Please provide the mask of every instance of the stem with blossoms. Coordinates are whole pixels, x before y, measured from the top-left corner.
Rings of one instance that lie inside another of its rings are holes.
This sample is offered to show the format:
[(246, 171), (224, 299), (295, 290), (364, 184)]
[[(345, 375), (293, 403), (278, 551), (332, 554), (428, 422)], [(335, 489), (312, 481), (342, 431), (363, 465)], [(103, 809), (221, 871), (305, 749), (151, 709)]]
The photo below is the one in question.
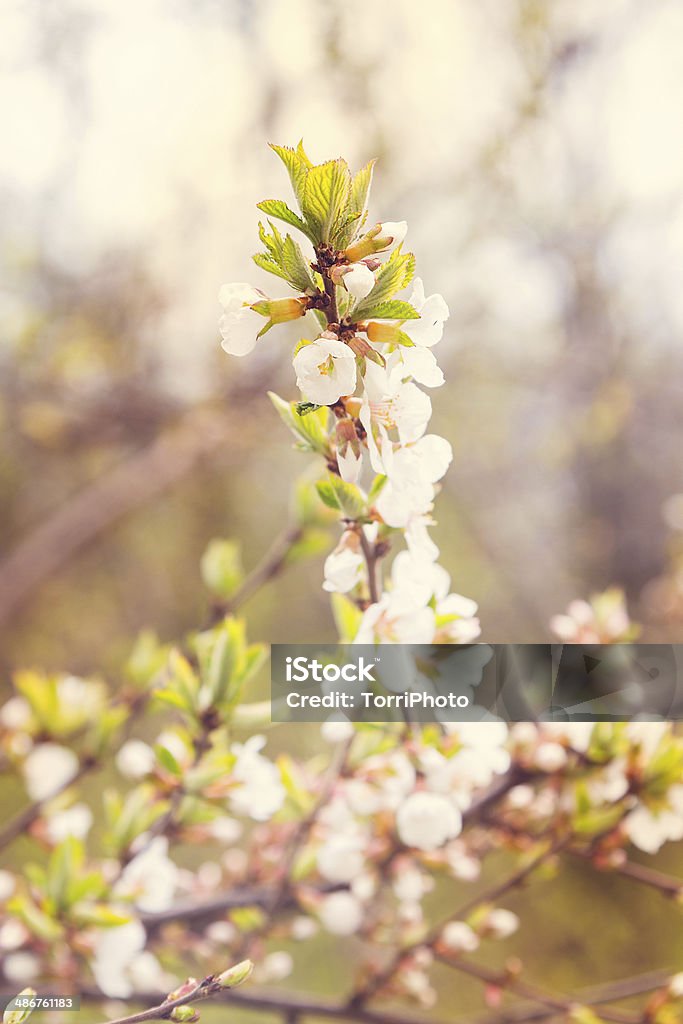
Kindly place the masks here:
[[(313, 166), (300, 143), (296, 148), (272, 147), (287, 168), (299, 212), (280, 200), (266, 200), (258, 205), (269, 220), (258, 229), (265, 250), (253, 257), (260, 268), (284, 280), (298, 293), (292, 298), (272, 299), (248, 284), (226, 284), (219, 295), (224, 311), (220, 321), (223, 348), (231, 355), (244, 356), (276, 325), (315, 317), (315, 337), (301, 337), (293, 353), (293, 364), (302, 400), (290, 403), (271, 393), (272, 401), (300, 447), (322, 457), (327, 471), (316, 483), (320, 500), (337, 513), (344, 529), (338, 544), (325, 561), (324, 589), (333, 595), (335, 615), (343, 641), (367, 642), (456, 643), (472, 641), (480, 634), (475, 603), (451, 591), (449, 574), (437, 563), (438, 549), (429, 535), (436, 489), (452, 458), (452, 449), (446, 439), (427, 432), (432, 406), (427, 390), (443, 385), (444, 377), (431, 350), (442, 338), (449, 310), (441, 295), (426, 296), (421, 280), (414, 279), (415, 257), (402, 249), (407, 230), (406, 222), (383, 222), (367, 228), (368, 205), (374, 160), (353, 176), (343, 158)], [(406, 546), (395, 555), (387, 588), (382, 579), (382, 561), (401, 538)], [(299, 241), (280, 231), (273, 220), (283, 221), (303, 236)]]

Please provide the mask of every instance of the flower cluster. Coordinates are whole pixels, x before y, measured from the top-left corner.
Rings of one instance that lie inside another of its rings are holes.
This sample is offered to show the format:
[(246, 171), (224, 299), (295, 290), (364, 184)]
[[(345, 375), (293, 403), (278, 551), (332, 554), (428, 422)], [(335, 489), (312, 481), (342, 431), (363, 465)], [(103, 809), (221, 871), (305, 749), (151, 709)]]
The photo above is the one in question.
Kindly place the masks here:
[[(242, 721), (253, 725), (262, 710), (243, 703), (243, 684), (260, 653), (231, 619), (189, 640), (185, 654), (146, 643), (130, 662), (124, 697), (104, 711), (99, 682), (20, 672), (15, 695), (0, 709), (0, 753), (24, 785), (33, 813), (0, 828), (0, 846), (20, 836), (44, 851), (43, 859), (0, 872), (0, 951), (4, 981), (16, 987), (74, 977), (109, 997), (132, 998), (136, 992), (168, 992), (185, 976), (188, 958), (221, 976), (226, 959), (254, 958), (260, 983), (279, 982), (292, 971), (298, 946), (320, 933), (363, 940), (358, 993), (401, 997), (429, 1007), (436, 999), (431, 964), (442, 960), (466, 970), (470, 954), (509, 940), (523, 921), (506, 903), (498, 869), (491, 895), (481, 881), (490, 854), (513, 861), (510, 889), (538, 863), (550, 872), (559, 855), (584, 859), (597, 870), (623, 873), (680, 898), (683, 885), (631, 862), (632, 851), (655, 853), (664, 843), (683, 839), (683, 740), (667, 722), (505, 724), (496, 720), (414, 728), (329, 721), (320, 728), (327, 755), (272, 757), (264, 735), (238, 739)], [(86, 773), (106, 766), (110, 757), (116, 769), (101, 799), (78, 785)], [(438, 891), (458, 893), (432, 921), (430, 894)], [(69, 701), (75, 694), (106, 721), (84, 719)], [(129, 732), (142, 708), (147, 711), (143, 736)], [(654, 997), (668, 1006), (678, 990), (674, 984)], [(176, 992), (197, 992), (192, 979)], [(187, 1009), (174, 1020), (196, 1019)], [(86, 962), (92, 979), (81, 977)]]
[(592, 595), (589, 601), (578, 599), (571, 601), (566, 612), (552, 617), (550, 623), (551, 631), (563, 642), (585, 644), (606, 644), (629, 643), (636, 639), (640, 632), (640, 627), (630, 619), (623, 590), (617, 587), (610, 587), (605, 591)]
[[(341, 158), (314, 167), (300, 145), (295, 149), (272, 146), (287, 168), (300, 213), (278, 200), (263, 201), (258, 207), (270, 218), (282, 220), (303, 235), (301, 243), (281, 233), (271, 219), (259, 229), (265, 251), (254, 256), (259, 267), (287, 281), (298, 293), (294, 298), (272, 299), (248, 284), (226, 284), (220, 292), (222, 346), (230, 355), (245, 356), (273, 325), (298, 320), (309, 313), (317, 319), (317, 336), (299, 340), (292, 361), (302, 401), (291, 405), (275, 400), (280, 412), (299, 442), (323, 456), (329, 473), (318, 487), (322, 500), (342, 514), (345, 532), (325, 563), (324, 590), (336, 594), (338, 607), (349, 601), (359, 611), (352, 638), (360, 642), (462, 643), (479, 636), (476, 603), (450, 591), (450, 576), (437, 564), (438, 550), (428, 534), (436, 490), (452, 459), (449, 441), (428, 431), (432, 407), (428, 390), (442, 386), (445, 378), (432, 351), (442, 338), (450, 310), (441, 294), (426, 295), (422, 280), (414, 277), (415, 257), (402, 249), (408, 229), (405, 222), (382, 222), (367, 229), (367, 207), (373, 171), (373, 161), (353, 176)], [(388, 590), (381, 585), (381, 561), (399, 531), (408, 546), (394, 558)]]

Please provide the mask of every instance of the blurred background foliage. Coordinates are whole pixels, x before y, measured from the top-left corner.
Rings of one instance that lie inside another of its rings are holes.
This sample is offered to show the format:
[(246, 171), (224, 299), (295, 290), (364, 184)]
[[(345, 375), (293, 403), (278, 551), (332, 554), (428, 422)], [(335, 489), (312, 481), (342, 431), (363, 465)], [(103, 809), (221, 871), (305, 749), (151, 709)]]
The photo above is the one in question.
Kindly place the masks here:
[[(411, 2), (319, 5), (310, 0), (70, 1), (56, 5), (5, 0), (2, 36), (2, 109), (8, 142), (0, 156), (3, 284), (0, 302), (0, 508), (4, 562), (0, 567), (3, 664), (36, 662), (80, 671), (117, 664), (139, 626), (152, 622), (165, 637), (195, 624), (204, 614), (197, 560), (211, 536), (240, 536), (248, 565), (258, 558), (286, 517), (289, 480), (306, 462), (294, 453), (264, 394), (266, 385), (293, 397), (289, 341), (271, 334), (245, 364), (221, 354), (216, 337), (217, 289), (227, 279), (267, 283), (248, 258), (256, 247), (256, 200), (283, 192), (283, 172), (265, 142), (295, 142), (301, 135), (317, 160), (343, 153), (354, 164), (379, 156), (373, 210), (378, 218), (406, 217), (426, 287), (444, 292), (453, 314), (440, 353), (449, 381), (434, 397), (436, 429), (454, 442), (455, 459), (438, 505), (438, 537), (457, 589), (479, 600), (487, 640), (545, 640), (548, 616), (574, 596), (621, 583), (649, 639), (678, 639), (683, 606), (678, 566), (683, 510), (680, 464), (682, 183), (683, 157), (676, 131), (683, 86), (679, 57), (683, 12), (678, 2), (436, 0), (424, 15)], [(332, 637), (333, 628), (315, 564), (299, 568), (249, 607), (254, 632), (269, 640)]]

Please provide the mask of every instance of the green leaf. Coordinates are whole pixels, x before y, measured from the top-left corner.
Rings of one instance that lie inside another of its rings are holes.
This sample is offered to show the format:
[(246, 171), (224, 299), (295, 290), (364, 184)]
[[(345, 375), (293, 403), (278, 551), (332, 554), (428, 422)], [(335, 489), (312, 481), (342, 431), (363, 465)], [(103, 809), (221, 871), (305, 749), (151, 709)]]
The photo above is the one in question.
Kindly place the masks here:
[(12, 898), (6, 905), (6, 909), (17, 916), (24, 923), (31, 933), (50, 942), (59, 939), (62, 934), (62, 929), (59, 923), (37, 906), (28, 896), (21, 895)]
[(414, 342), (407, 333), (403, 331), (399, 331), (397, 339), (397, 344), (404, 347), (416, 347)]
[(353, 178), (351, 190), (350, 211), (351, 215), (359, 219), (358, 228), (362, 227), (365, 221), (367, 214), (367, 206), (376, 160), (372, 159), (360, 170), (356, 174)]
[(270, 217), (274, 217), (287, 223), (309, 236), (309, 231), (304, 221), (295, 212), (290, 209), (284, 201), (274, 200), (265, 200), (257, 204), (257, 208)]
[(309, 168), (306, 179), (302, 207), (302, 211), (316, 242), (335, 244), (338, 236), (348, 216), (351, 186), (351, 179), (348, 166), (344, 160), (337, 159)]
[[(298, 245), (289, 234), (283, 238), (277, 227), (269, 220), (270, 234), (259, 221), (259, 237), (268, 252), (254, 255), (254, 262), (263, 269), (287, 281), (299, 291), (312, 293), (316, 291), (316, 285), (311, 274), (310, 266)], [(266, 303), (261, 311), (259, 302), (252, 307), (265, 315), (270, 315)]]
[(304, 417), (310, 413), (323, 407), (314, 403), (303, 401), (305, 402), (299, 402), (294, 405), (297, 413), (300, 417)]
[(356, 519), (366, 513), (367, 501), (359, 488), (334, 475), (330, 475), (327, 479), (318, 482), (317, 489), (322, 501), (330, 507), (335, 507), (342, 511), (347, 518)]
[(379, 474), (375, 476), (368, 494), (368, 503), (373, 504), (376, 500), (387, 482), (387, 476)]
[(369, 312), (407, 286), (412, 279), (414, 273), (415, 259), (412, 253), (403, 254), (399, 246), (391, 255), (388, 261), (379, 268), (375, 275), (375, 285), (368, 295), (360, 302), (352, 312), (353, 319), (363, 319), (368, 316)]
[(168, 748), (158, 743), (154, 748), (157, 759), (162, 766), (173, 776), (180, 777), (181, 773), (181, 769), (174, 756)]
[(299, 441), (303, 449), (326, 455), (329, 449), (329, 443), (327, 429), (329, 414), (328, 408), (324, 406), (314, 411), (309, 411), (303, 416), (297, 412), (296, 403), (288, 403), (273, 392), (268, 392), (269, 396), (276, 410), (285, 424)]
[(218, 708), (226, 702), (230, 703), (234, 700), (237, 688), (237, 677), (246, 652), (246, 633), (244, 621), (229, 616), (216, 628), (199, 635), (196, 639), (202, 673), (202, 684), (200, 692), (200, 706), (202, 711), (212, 707)]
[(329, 481), (324, 480), (316, 483), (316, 490), (322, 502), (328, 507), (337, 511), (341, 511), (341, 507), (336, 492)]
[(380, 320), (384, 319), (407, 320), (419, 319), (420, 315), (414, 307), (407, 302), (395, 299), (382, 302), (364, 314), (366, 317)]
[(233, 540), (214, 539), (208, 545), (201, 559), (200, 565), (203, 582), (209, 590), (224, 600), (231, 598), (242, 583), (244, 576), (239, 545)]
[[(26, 987), (8, 1002), (3, 1014), (2, 1024), (24, 1024), (33, 1011), (35, 1005), (30, 1005), (37, 993), (35, 989)], [(28, 1006), (22, 1005), (27, 1002)]]
[(333, 615), (341, 644), (352, 642), (358, 631), (362, 617), (362, 612), (346, 595), (339, 593), (332, 593), (331, 600)]
[(303, 149), (302, 141), (295, 150), (290, 147), (282, 147), (270, 143), (270, 148), (279, 156), (288, 171), (294, 194), (302, 211), (306, 180), (311, 164)]
[(83, 903), (74, 905), (70, 915), (75, 922), (83, 926), (93, 925), (102, 928), (116, 927), (128, 923), (131, 919), (131, 915), (116, 909), (104, 903)]

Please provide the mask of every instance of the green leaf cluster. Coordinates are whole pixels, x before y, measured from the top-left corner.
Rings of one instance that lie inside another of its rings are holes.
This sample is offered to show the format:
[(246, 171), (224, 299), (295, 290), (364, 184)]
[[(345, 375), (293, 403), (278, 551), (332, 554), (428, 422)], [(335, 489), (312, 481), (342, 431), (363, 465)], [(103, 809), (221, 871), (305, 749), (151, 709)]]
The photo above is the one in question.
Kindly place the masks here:
[(375, 277), (375, 285), (366, 297), (360, 301), (351, 314), (354, 320), (362, 320), (374, 317), (378, 319), (386, 318), (393, 319), (413, 319), (420, 316), (408, 302), (389, 303), (389, 300), (412, 281), (415, 269), (415, 256), (411, 253), (403, 253), (400, 246), (391, 255), (387, 261), (377, 271)]
[(266, 214), (280, 219), (302, 231), (314, 245), (330, 245), (337, 249), (344, 249), (361, 229), (367, 216), (367, 202), (373, 175), (374, 159), (353, 176), (347, 164), (341, 157), (315, 166), (304, 152), (303, 142), (295, 148), (271, 145), (272, 149), (281, 159), (287, 170), (301, 215), (296, 213), (280, 200), (267, 200), (257, 205)]
[(263, 269), (285, 280), (298, 291), (314, 295), (318, 287), (318, 278), (314, 279), (310, 266), (300, 247), (289, 234), (283, 237), (276, 226), (269, 220), (270, 231), (267, 231), (263, 224), (259, 222), (259, 235), (266, 251), (253, 256), (254, 262)]
[(27, 864), (24, 871), (28, 885), (26, 890), (20, 890), (7, 907), (17, 915), (34, 935), (49, 942), (61, 937), (64, 924), (79, 926), (115, 927), (129, 921), (130, 915), (107, 903), (108, 886), (101, 872), (87, 867), (83, 842), (73, 837), (68, 837), (54, 848), (45, 865), (34, 863)]
[(330, 474), (325, 478), (317, 483), (317, 491), (322, 501), (328, 507), (340, 511), (346, 518), (355, 520), (367, 516), (367, 500), (362, 491), (356, 486), (343, 480), (336, 475)]
[(367, 202), (372, 180), (374, 161), (369, 162), (353, 176), (345, 160), (341, 158), (314, 165), (305, 152), (301, 141), (296, 148), (271, 145), (287, 169), (298, 208), (298, 213), (281, 200), (267, 199), (256, 205), (268, 218), (269, 231), (260, 223), (259, 232), (265, 251), (253, 257), (259, 267), (285, 280), (299, 291), (313, 295), (322, 285), (321, 277), (311, 267), (298, 244), (288, 234), (283, 238), (271, 219), (280, 220), (301, 232), (315, 247), (326, 245), (342, 251), (360, 231), (367, 217)]
[(300, 403), (285, 401), (273, 392), (268, 392), (269, 397), (282, 420), (297, 440), (296, 446), (299, 450), (318, 453), (327, 457), (329, 453), (329, 442), (327, 429), (329, 417), (329, 411), (327, 407), (310, 408), (310, 404), (304, 408), (303, 412), (298, 411)]
[(163, 684), (154, 691), (157, 700), (176, 708), (185, 714), (191, 722), (206, 722), (216, 711), (224, 721), (230, 717), (241, 697), (244, 687), (260, 668), (266, 655), (263, 644), (247, 644), (244, 620), (229, 616), (216, 627), (196, 635), (193, 641), (193, 652), (196, 658), (196, 666), (178, 650), (172, 651)]

